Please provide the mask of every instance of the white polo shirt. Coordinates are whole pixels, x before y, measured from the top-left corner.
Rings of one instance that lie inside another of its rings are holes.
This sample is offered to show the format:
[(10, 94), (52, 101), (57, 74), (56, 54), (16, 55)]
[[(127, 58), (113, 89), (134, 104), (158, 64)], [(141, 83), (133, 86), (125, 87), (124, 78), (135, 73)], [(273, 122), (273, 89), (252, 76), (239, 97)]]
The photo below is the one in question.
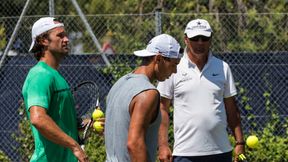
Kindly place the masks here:
[(231, 151), (232, 149), (231, 145), (228, 139), (228, 134), (226, 130), (227, 126), (227, 118), (223, 99), (237, 94), (232, 74), (228, 64), (225, 62), (215, 57), (210, 53), (207, 63), (201, 72), (199, 70), (197, 66), (189, 60), (187, 54), (184, 55), (177, 67), (177, 73), (172, 75), (171, 77), (163, 82), (159, 82), (158, 87), (157, 87), (162, 97), (173, 99), (174, 115), (174, 144), (173, 155), (178, 156), (199, 156), (223, 153)]

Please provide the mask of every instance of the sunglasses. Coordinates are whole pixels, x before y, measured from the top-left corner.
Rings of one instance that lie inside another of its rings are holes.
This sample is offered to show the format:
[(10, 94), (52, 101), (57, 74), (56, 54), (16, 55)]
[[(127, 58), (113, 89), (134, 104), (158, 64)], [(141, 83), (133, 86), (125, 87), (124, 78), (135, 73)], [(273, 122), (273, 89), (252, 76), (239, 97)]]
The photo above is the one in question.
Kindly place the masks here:
[(196, 36), (196, 37), (189, 38), (190, 41), (195, 41), (195, 42), (200, 40), (201, 38), (201, 41), (205, 42), (209, 41), (211, 37), (200, 36)]

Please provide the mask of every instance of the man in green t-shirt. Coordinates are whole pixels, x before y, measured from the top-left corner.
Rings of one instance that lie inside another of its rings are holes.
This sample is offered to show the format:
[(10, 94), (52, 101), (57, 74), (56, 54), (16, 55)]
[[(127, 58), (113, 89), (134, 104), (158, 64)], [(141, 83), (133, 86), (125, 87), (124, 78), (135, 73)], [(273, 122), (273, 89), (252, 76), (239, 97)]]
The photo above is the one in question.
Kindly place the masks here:
[(79, 161), (84, 162), (88, 161), (88, 157), (81, 148), (77, 141), (78, 134), (76, 116), (73, 97), (69, 87), (65, 80), (57, 70), (61, 61), (68, 54), (69, 46), (68, 48), (69, 40), (63, 24), (51, 17), (44, 17), (35, 22), (32, 28), (32, 43), (29, 51), (34, 53), (35, 58), (39, 61), (29, 72), (27, 76), (22, 90), (27, 114), (30, 121), (35, 143), (35, 149), (30, 161), (45, 162), (75, 162)]

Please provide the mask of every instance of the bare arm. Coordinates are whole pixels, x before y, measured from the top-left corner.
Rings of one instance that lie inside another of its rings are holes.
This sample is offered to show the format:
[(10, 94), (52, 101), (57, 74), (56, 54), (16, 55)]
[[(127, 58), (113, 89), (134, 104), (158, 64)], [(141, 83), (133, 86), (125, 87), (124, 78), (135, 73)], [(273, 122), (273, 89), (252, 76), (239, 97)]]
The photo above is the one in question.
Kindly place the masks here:
[(44, 108), (37, 106), (32, 106), (29, 111), (30, 111), (30, 117), (31, 123), (41, 134), (42, 135), (49, 140), (55, 143), (71, 149), (73, 153), (78, 159), (80, 162), (88, 161), (88, 158), (77, 142), (72, 138), (63, 132), (58, 126), (51, 118), (48, 114), (47, 116), (46, 110)]
[(129, 108), (131, 117), (130, 122), (127, 145), (128, 150), (132, 162), (147, 162), (147, 153), (145, 141), (145, 134), (148, 127), (150, 123), (154, 121), (157, 115), (157, 107), (159, 99), (159, 95), (157, 91), (155, 90), (147, 90), (137, 95), (132, 101)]
[(169, 120), (170, 122), (169, 115), (170, 99), (165, 98), (161, 97), (160, 107), (162, 118), (161, 124), (160, 126), (158, 139), (159, 143), (159, 160), (162, 162), (168, 161), (169, 162), (171, 161), (172, 162), (172, 155), (171, 151), (169, 147), (168, 138)]
[[(232, 132), (236, 141), (239, 142), (244, 142), (244, 140), (241, 125), (241, 121), (240, 112), (236, 104), (235, 97), (228, 97), (230, 98), (225, 98), (224, 101), (227, 115), (228, 125)], [(235, 154), (238, 155), (245, 152), (244, 147), (246, 145), (236, 145), (235, 148)]]

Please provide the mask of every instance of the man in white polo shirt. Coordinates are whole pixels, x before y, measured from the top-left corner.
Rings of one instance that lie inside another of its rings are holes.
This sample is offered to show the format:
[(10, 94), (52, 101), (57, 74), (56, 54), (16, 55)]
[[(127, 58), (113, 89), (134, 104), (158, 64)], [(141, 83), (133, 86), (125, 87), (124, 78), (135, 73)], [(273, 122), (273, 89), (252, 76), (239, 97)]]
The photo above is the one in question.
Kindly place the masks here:
[[(186, 27), (184, 39), (186, 46), (184, 55), (177, 67), (177, 73), (172, 75), (169, 79), (159, 83), (157, 87), (161, 95), (161, 105), (162, 121), (159, 132), (159, 158), (162, 162), (167, 161), (182, 162), (231, 162), (232, 158), (232, 148), (228, 138), (227, 125), (231, 129), (236, 141), (235, 149), (236, 161), (239, 154), (244, 153), (244, 141), (241, 126), (239, 109), (236, 104), (234, 96), (237, 94), (232, 74), (228, 64), (212, 55), (210, 48), (212, 36), (212, 30), (208, 22), (202, 19), (197, 19), (189, 22)], [(174, 140), (173, 157), (172, 157), (168, 142), (169, 112), (170, 103), (173, 99), (174, 111)]]

